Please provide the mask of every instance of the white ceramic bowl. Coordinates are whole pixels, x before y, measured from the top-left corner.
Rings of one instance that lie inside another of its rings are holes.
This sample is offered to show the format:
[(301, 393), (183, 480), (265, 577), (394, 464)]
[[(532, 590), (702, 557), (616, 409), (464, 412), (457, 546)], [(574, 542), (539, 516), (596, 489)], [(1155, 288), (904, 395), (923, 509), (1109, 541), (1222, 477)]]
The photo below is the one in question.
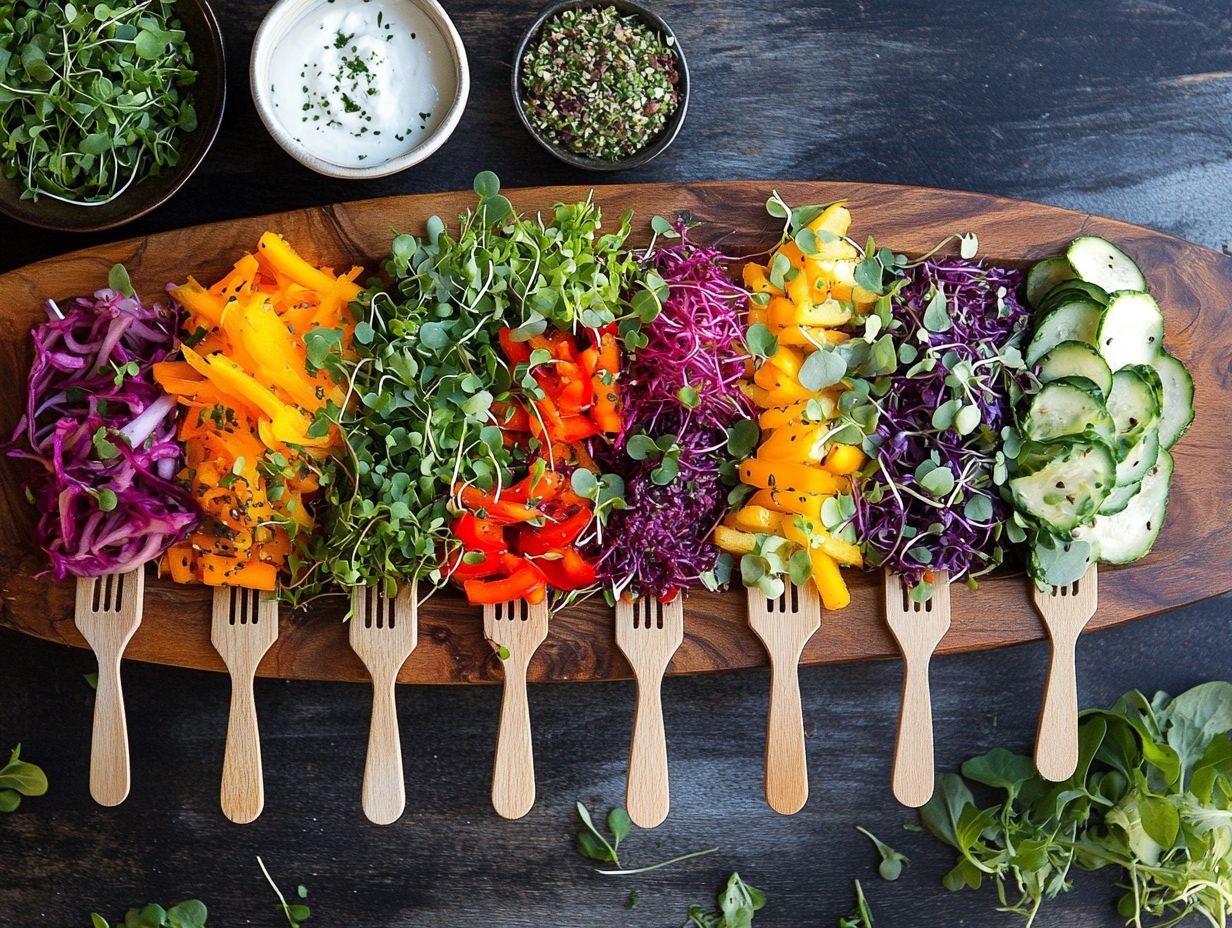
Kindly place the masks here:
[[(280, 44), (294, 25), (324, 4), (327, 0), (278, 0), (269, 11), (256, 32), (250, 60), (249, 78), (252, 97), (259, 116), (274, 139), (285, 151), (302, 164), (323, 175), (347, 179), (372, 179), (400, 172), (426, 159), (445, 143), (458, 125), (468, 100), (470, 84), (469, 67), (462, 39), (450, 18), (437, 0), (390, 0), (399, 3), (409, 3), (420, 9), (438, 30), (452, 58), (455, 81), (455, 91), (451, 100), (446, 96), (449, 88), (442, 88), (442, 104), (447, 107), (443, 118), (415, 146), (392, 158), (371, 165), (355, 166), (336, 163), (322, 158), (292, 136), (275, 114), (270, 94), (270, 74), (271, 62)], [(353, 0), (338, 0), (340, 4)]]

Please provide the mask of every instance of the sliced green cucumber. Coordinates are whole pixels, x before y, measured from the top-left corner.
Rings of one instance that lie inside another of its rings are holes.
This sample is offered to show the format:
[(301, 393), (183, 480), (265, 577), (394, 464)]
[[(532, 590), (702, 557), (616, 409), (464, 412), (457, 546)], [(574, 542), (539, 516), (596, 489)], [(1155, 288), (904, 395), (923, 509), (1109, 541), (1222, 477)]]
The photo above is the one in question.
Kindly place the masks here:
[(1091, 519), (1105, 501), (1115, 485), (1116, 464), (1112, 451), (1104, 442), (1093, 439), (1064, 439), (1045, 444), (1027, 442), (1017, 458), (1017, 473), (1007, 482), (1016, 508), (1037, 520), (1053, 532), (1066, 533)]
[(1165, 521), (1173, 467), (1172, 457), (1167, 450), (1161, 450), (1157, 464), (1143, 479), (1141, 489), (1118, 514), (1097, 517), (1090, 525), (1085, 525), (1073, 533), (1074, 539), (1088, 542), (1102, 561), (1113, 564), (1125, 564), (1136, 560), (1149, 553)]
[(1094, 346), (1100, 320), (1104, 308), (1094, 301), (1080, 300), (1066, 303), (1051, 312), (1041, 320), (1027, 348), (1025, 359), (1028, 365), (1034, 365), (1051, 349), (1065, 341), (1078, 341)]
[(1127, 450), (1123, 459), (1116, 465), (1116, 486), (1123, 486), (1140, 481), (1155, 464), (1161, 448), (1158, 431), (1154, 428), (1143, 433), (1139, 442)]
[(1052, 348), (1039, 361), (1038, 377), (1045, 383), (1067, 377), (1076, 376), (1082, 377), (1093, 383), (1106, 396), (1112, 386), (1112, 374), (1107, 364), (1093, 346), (1079, 341), (1065, 341)]
[(1031, 441), (1044, 442), (1068, 436), (1081, 436), (1089, 429), (1106, 441), (1112, 442), (1116, 434), (1116, 426), (1102, 399), (1072, 382), (1056, 381), (1045, 385), (1033, 398), (1023, 424), (1023, 431)]
[(1162, 396), (1159, 435), (1161, 446), (1165, 449), (1172, 448), (1189, 427), (1194, 418), (1194, 383), (1184, 364), (1165, 351), (1160, 351), (1149, 364), (1160, 377)]
[(1106, 240), (1095, 236), (1083, 236), (1072, 241), (1066, 252), (1066, 258), (1078, 278), (1097, 285), (1110, 294), (1123, 290), (1144, 291), (1147, 286), (1145, 278), (1135, 262), (1119, 248)]
[(1121, 512), (1128, 504), (1132, 498), (1138, 494), (1142, 486), (1141, 480), (1126, 485), (1116, 487), (1108, 497), (1099, 510), (1099, 515), (1111, 515)]
[(1149, 364), (1163, 347), (1164, 327), (1163, 316), (1154, 298), (1146, 292), (1121, 292), (1112, 297), (1099, 321), (1097, 333), (1097, 347), (1112, 371), (1134, 364)]
[(1042, 316), (1063, 303), (1077, 299), (1089, 299), (1105, 306), (1109, 301), (1109, 294), (1100, 287), (1094, 284), (1075, 279), (1063, 282), (1044, 296), (1040, 303), (1038, 312)]
[(1116, 438), (1114, 448), (1119, 460), (1123, 460), (1131, 449), (1140, 443), (1145, 432), (1157, 429), (1160, 412), (1159, 393), (1157, 387), (1160, 379), (1153, 369), (1144, 365), (1136, 365), (1118, 370), (1113, 376), (1113, 383), (1106, 405), (1116, 427)]
[(1033, 265), (1028, 272), (1026, 280), (1026, 296), (1029, 307), (1038, 307), (1041, 300), (1062, 281), (1074, 278), (1075, 274), (1068, 261), (1064, 256), (1054, 256), (1042, 260)]

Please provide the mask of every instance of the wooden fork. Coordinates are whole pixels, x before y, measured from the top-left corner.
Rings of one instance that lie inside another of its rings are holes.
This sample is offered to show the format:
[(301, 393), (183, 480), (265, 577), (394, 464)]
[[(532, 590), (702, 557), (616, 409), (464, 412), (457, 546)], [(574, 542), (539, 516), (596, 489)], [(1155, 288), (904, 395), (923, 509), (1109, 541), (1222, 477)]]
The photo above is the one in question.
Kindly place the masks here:
[(127, 797), (130, 787), (130, 768), (125, 709), (121, 685), (120, 666), (122, 654), (141, 622), (143, 606), (144, 566), (131, 571), (91, 578), (79, 577), (76, 586), (75, 624), (87, 641), (98, 660), (97, 689), (95, 699), (89, 781), (91, 796), (102, 806), (116, 806)]
[(211, 642), (227, 666), (231, 679), (231, 698), (221, 786), (221, 805), (225, 816), (233, 822), (245, 824), (255, 820), (262, 812), (264, 801), (262, 762), (253, 683), (258, 664), (278, 636), (278, 606), (271, 593), (235, 587), (217, 587), (214, 592)]
[(644, 596), (635, 601), (618, 599), (615, 613), (616, 641), (632, 667), (637, 683), (637, 698), (627, 777), (626, 806), (630, 819), (639, 827), (652, 828), (663, 822), (669, 811), (669, 783), (665, 733), (661, 697), (662, 680), (668, 663), (683, 641), (683, 598), (679, 594), (666, 604), (651, 596)]
[(904, 658), (904, 683), (892, 777), (893, 792), (898, 801), (909, 807), (922, 807), (932, 796), (934, 785), (933, 730), (928, 673), (931, 657), (950, 626), (950, 596), (948, 572), (937, 572), (931, 598), (923, 603), (913, 601), (900, 577), (886, 570), (884, 577), (885, 606), (888, 624)]
[(788, 582), (783, 594), (777, 600), (770, 600), (755, 589), (748, 589), (749, 624), (768, 652), (771, 668), (771, 687), (765, 758), (765, 796), (771, 808), (784, 815), (794, 814), (803, 807), (808, 797), (808, 781), (798, 667), (803, 648), (820, 626), (822, 607), (816, 588), (811, 582), (802, 588)]
[(363, 810), (368, 819), (378, 824), (390, 824), (400, 817), (405, 807), (405, 788), (395, 694), (397, 674), (417, 644), (417, 618), (416, 585), (405, 583), (393, 599), (386, 597), (383, 588), (356, 587), (353, 591), (349, 635), (350, 645), (365, 665), (373, 681), (373, 703), (362, 793)]
[(495, 649), (504, 648), (508, 653), (503, 661), (504, 683), (493, 776), (492, 801), (497, 814), (513, 820), (524, 816), (534, 804), (535, 794), (534, 762), (526, 684), (526, 674), (533, 654), (546, 638), (548, 630), (548, 612), (546, 603), (531, 604), (519, 600), (509, 603), (484, 606), (484, 634)]
[(1067, 587), (1052, 586), (1045, 592), (1032, 583), (1033, 601), (1046, 626), (1051, 642), (1051, 657), (1037, 734), (1035, 757), (1036, 766), (1041, 775), (1050, 781), (1064, 781), (1073, 774), (1078, 762), (1078, 715), (1076, 673), (1076, 645), (1078, 637), (1097, 609), (1098, 593), (1097, 567), (1093, 563), (1081, 578)]

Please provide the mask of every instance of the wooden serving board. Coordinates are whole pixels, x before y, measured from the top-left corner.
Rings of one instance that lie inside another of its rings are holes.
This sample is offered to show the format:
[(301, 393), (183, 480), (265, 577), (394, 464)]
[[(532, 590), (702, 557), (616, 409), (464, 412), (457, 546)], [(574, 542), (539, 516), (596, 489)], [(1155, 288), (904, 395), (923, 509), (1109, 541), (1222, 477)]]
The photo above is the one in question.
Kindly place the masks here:
[[(1232, 503), (1230, 357), (1232, 353), (1232, 260), (1212, 251), (1148, 229), (1067, 210), (976, 194), (886, 185), (758, 181), (753, 182), (602, 186), (594, 194), (612, 224), (625, 209), (635, 209), (635, 241), (646, 241), (650, 216), (678, 214), (704, 223), (694, 235), (721, 243), (730, 255), (761, 251), (777, 240), (778, 226), (763, 210), (771, 187), (795, 204), (846, 199), (854, 212), (853, 233), (910, 254), (921, 254), (950, 232), (976, 232), (982, 257), (1015, 266), (1057, 252), (1078, 234), (1098, 234), (1115, 241), (1140, 263), (1166, 315), (1168, 347), (1188, 365), (1196, 384), (1197, 420), (1179, 445), (1168, 521), (1151, 556), (1129, 567), (1100, 569), (1100, 609), (1089, 628), (1102, 628), (1183, 606), (1232, 590), (1232, 527), (1225, 512)], [(32, 325), (43, 318), (41, 304), (103, 287), (111, 264), (125, 262), (139, 293), (151, 299), (170, 281), (216, 278), (268, 228), (282, 233), (310, 260), (337, 267), (363, 262), (373, 270), (389, 248), (390, 228), (418, 233), (432, 213), (450, 221), (475, 198), (469, 192), (385, 198), (200, 226), (76, 252), (0, 275), (0, 434), (10, 435), (24, 401)], [(73, 624), (73, 584), (32, 579), (45, 565), (30, 540), (35, 519), (21, 488), (25, 465), (0, 457), (0, 625), (60, 643), (86, 646)], [(480, 612), (451, 594), (441, 594), (421, 608), (419, 645), (403, 669), (401, 682), (478, 683), (499, 681), (498, 662), (483, 636)], [(209, 641), (211, 591), (152, 578), (147, 580), (145, 619), (126, 656), (166, 664), (221, 671), (224, 667)], [(260, 666), (261, 675), (284, 678), (359, 681), (368, 679), (347, 641), (340, 596), (301, 614), (283, 610), (281, 635)], [(996, 647), (1044, 637), (1023, 575), (987, 579), (976, 593), (961, 586), (953, 590), (953, 624), (940, 649), (942, 654)], [(611, 610), (598, 601), (566, 610), (552, 619), (552, 632), (530, 667), (531, 681), (575, 681), (626, 678), (631, 672), (615, 646)], [(669, 671), (684, 674), (764, 666), (766, 654), (747, 626), (744, 592), (694, 594), (686, 602), (685, 641)], [(854, 602), (841, 613), (829, 613), (803, 653), (804, 665), (897, 656), (882, 615), (879, 574), (846, 573)], [(589, 187), (544, 187), (507, 192), (517, 209), (531, 211), (586, 197)]]

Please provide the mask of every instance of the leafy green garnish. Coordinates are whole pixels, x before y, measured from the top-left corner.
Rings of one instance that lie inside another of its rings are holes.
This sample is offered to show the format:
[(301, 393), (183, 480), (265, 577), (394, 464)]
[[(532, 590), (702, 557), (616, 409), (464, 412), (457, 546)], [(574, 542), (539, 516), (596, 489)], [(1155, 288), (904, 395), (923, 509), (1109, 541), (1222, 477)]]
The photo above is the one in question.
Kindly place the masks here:
[(755, 913), (764, 907), (767, 898), (762, 891), (742, 880), (738, 873), (733, 872), (717, 895), (715, 911), (708, 911), (700, 905), (690, 906), (684, 928), (691, 926), (698, 928), (748, 928), (752, 923)]
[(839, 919), (838, 928), (873, 928), (874, 922), (871, 910), (859, 880), (855, 880), (854, 884), (856, 895), (856, 902), (848, 916)]
[(881, 857), (881, 862), (879, 866), (879, 873), (882, 878), (888, 881), (896, 881), (901, 874), (903, 865), (909, 863), (909, 858), (883, 842), (865, 828), (857, 826), (856, 830), (868, 837), (875, 847)]
[(45, 795), (48, 787), (47, 777), (39, 766), (20, 760), (21, 745), (17, 745), (12, 751), (8, 762), (0, 770), (0, 812), (12, 812), (18, 808), (22, 797), (33, 797)]
[[(172, 0), (156, 0), (130, 5), (47, 3), (36, 0), (17, 0), (0, 6), (0, 155), (4, 176), (22, 184), (22, 199), (36, 200), (42, 195), (69, 203), (98, 205), (116, 198), (134, 183), (179, 163), (182, 137), (198, 126), (190, 87), (196, 82), (193, 57)], [(111, 287), (131, 296), (131, 287), (116, 286), (119, 277), (112, 277)]]
[[(116, 928), (205, 928), (208, 912), (206, 906), (199, 900), (191, 899), (175, 904), (168, 909), (156, 904), (149, 904), (139, 909), (135, 908), (128, 911), (121, 926), (117, 924)], [(91, 928), (110, 928), (109, 922), (97, 913), (91, 913)]]
[[(621, 868), (618, 852), (621, 842), (630, 834), (633, 825), (623, 807), (615, 807), (609, 811), (606, 822), (610, 838), (598, 828), (585, 805), (578, 800), (576, 808), (583, 827), (577, 834), (576, 842), (579, 853), (592, 860), (614, 863)], [(599, 874), (609, 876), (626, 876), (642, 874), (664, 868), (680, 862), (716, 852), (719, 848), (713, 847), (684, 854), (649, 865), (630, 869), (596, 870)]]
[(580, 853), (591, 859), (620, 865), (618, 850), (620, 843), (631, 832), (632, 824), (625, 810), (620, 807), (612, 808), (607, 817), (607, 826), (611, 834), (611, 841), (597, 829), (585, 805), (578, 800), (575, 807), (585, 828), (577, 834), (577, 846)]
[(108, 276), (108, 284), (109, 288), (126, 296), (134, 296), (134, 291), (129, 274), (126, 267), (123, 264), (117, 263), (110, 270)]
[[(1149, 700), (1136, 689), (1124, 695), (1109, 710), (1088, 710), (1081, 714), (1078, 767), (1068, 781), (1054, 784), (1038, 776), (1030, 759), (999, 748), (963, 763), (962, 775), (940, 774), (934, 796), (920, 812), (921, 822), (935, 837), (958, 850), (957, 863), (942, 881), (948, 889), (978, 888), (986, 878), (995, 882), (1003, 910), (1018, 913), (1032, 924), (1043, 902), (1071, 889), (1070, 870), (1117, 867), (1126, 881), (1117, 911), (1136, 926), (1148, 915), (1171, 926), (1197, 915), (1212, 926), (1225, 924), (1232, 903), (1232, 682), (1204, 683), (1172, 699), (1162, 692)], [(978, 805), (970, 784), (990, 788), (996, 798), (992, 805)]]
[[(307, 905), (296, 903), (288, 903), (285, 897), (272, 878), (261, 857), (257, 856), (257, 861), (262, 872), (278, 899), (277, 909), (285, 915), (289, 928), (300, 928), (301, 924), (310, 918), (311, 910)], [(307, 889), (302, 884), (296, 888), (300, 899), (307, 897)]]

